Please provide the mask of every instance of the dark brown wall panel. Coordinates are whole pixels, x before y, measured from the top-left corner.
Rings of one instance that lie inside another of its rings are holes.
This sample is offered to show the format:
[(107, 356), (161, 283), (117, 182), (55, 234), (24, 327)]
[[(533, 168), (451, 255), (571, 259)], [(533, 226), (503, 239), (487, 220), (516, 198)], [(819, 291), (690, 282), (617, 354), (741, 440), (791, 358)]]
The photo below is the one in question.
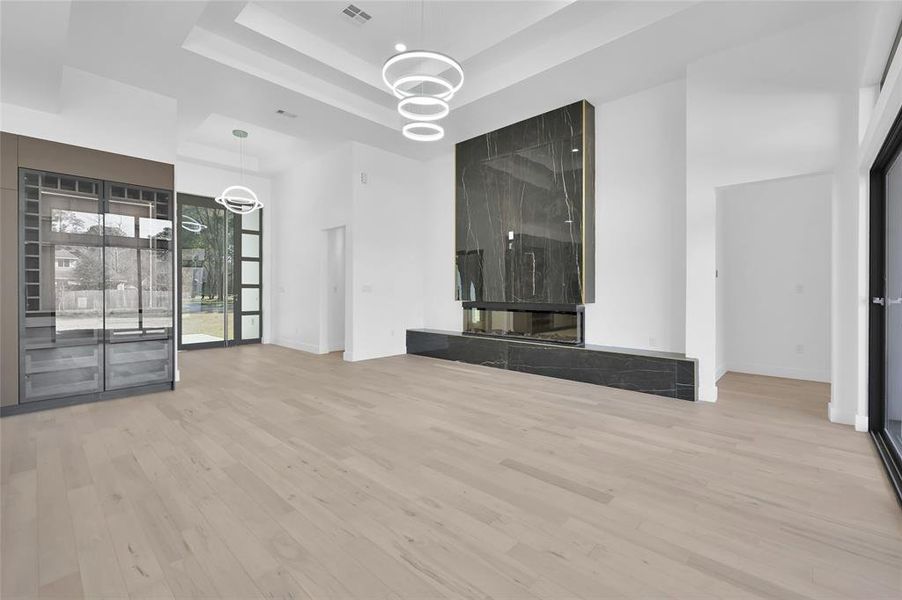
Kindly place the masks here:
[(18, 163), (17, 154), (18, 136), (4, 132), (0, 132), (0, 186), (4, 189), (17, 189), (17, 169)]
[(170, 190), (174, 188), (174, 165), (142, 159), (23, 136), (19, 136), (18, 151), (18, 167), (27, 168), (58, 173)]
[(0, 407), (18, 403), (18, 234), (17, 153), (17, 136), (2, 132), (0, 136)]
[[(17, 213), (18, 195), (16, 190), (3, 187), (0, 191), (0, 407), (18, 403), (18, 254), (17, 250), (18, 234), (18, 218)], [(2, 185), (6, 185), (5, 177)]]

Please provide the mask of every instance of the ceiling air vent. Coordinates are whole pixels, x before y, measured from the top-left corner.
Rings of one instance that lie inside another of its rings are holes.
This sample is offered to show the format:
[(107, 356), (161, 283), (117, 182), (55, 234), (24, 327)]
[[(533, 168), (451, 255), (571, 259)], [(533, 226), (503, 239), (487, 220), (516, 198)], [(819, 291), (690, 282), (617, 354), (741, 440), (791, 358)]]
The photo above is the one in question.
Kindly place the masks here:
[(342, 14), (346, 16), (356, 24), (361, 25), (367, 23), (372, 18), (369, 14), (352, 4), (349, 4), (346, 8), (342, 10)]
[(298, 115), (294, 113), (289, 112), (283, 109), (278, 109), (277, 111), (276, 109), (276, 114), (289, 118), (296, 118)]

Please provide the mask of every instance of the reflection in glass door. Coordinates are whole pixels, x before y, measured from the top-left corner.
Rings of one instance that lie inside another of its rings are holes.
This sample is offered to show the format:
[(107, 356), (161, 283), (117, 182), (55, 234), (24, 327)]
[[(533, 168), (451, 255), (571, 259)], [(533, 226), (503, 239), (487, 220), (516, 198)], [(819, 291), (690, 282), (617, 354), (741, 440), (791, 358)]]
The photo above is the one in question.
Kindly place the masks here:
[(886, 175), (885, 216), (885, 235), (884, 296), (885, 388), (886, 406), (884, 418), (888, 441), (892, 444), (897, 455), (902, 455), (902, 162), (898, 155)]
[(236, 280), (234, 254), (236, 229), (234, 215), (216, 204), (211, 199), (179, 194), (180, 307), (181, 326), (180, 331), (180, 347), (214, 347), (226, 345), (235, 340), (235, 294)]

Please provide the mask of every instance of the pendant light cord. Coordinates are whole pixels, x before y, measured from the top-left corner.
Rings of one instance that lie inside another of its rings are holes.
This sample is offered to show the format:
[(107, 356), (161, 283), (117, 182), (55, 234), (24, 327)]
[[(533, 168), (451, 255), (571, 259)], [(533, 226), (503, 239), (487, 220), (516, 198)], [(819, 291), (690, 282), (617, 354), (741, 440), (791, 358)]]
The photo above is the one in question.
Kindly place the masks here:
[(242, 186), (245, 182), (244, 169), (244, 143), (245, 139), (243, 137), (239, 139), (239, 146), (240, 164), (241, 180)]
[[(424, 24), (425, 4), (425, 0), (421, 0), (420, 31), (420, 41), (419, 45), (420, 49), (425, 48), (424, 41), (425, 34), (424, 33)], [(421, 82), (419, 86), (420, 94), (423, 94), (425, 89), (425, 82)]]

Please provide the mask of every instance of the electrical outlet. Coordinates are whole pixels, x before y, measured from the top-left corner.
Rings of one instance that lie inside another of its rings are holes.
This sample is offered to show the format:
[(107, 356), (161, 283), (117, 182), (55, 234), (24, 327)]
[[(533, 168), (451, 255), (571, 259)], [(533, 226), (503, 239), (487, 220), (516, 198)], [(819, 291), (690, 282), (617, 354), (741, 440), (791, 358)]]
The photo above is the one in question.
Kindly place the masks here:
[(800, 283), (799, 283), (795, 285), (795, 292), (798, 294), (803, 294), (804, 292), (804, 285)]
[(804, 353), (804, 345), (800, 344), (797, 344), (795, 348), (796, 349), (796, 353), (800, 355)]
[(361, 172), (360, 174), (360, 178), (361, 184), (367, 184), (368, 182), (368, 177), (366, 172)]

